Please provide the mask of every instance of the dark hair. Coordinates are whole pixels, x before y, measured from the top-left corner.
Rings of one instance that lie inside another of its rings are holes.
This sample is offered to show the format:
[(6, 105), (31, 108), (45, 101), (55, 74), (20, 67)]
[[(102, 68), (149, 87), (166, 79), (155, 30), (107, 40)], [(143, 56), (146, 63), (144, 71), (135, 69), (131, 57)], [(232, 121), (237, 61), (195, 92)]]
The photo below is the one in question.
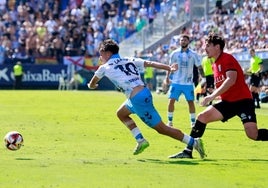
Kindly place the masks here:
[(220, 45), (220, 49), (223, 50), (225, 46), (225, 40), (220, 36), (214, 33), (209, 33), (209, 34), (206, 40), (207, 43), (211, 43), (215, 46), (216, 45)]
[(251, 52), (255, 53), (255, 49), (254, 48), (250, 48), (250, 52)]
[(185, 38), (190, 41), (190, 39), (189, 35), (185, 34), (183, 34), (182, 33), (181, 38)]
[(99, 51), (107, 52), (108, 51), (112, 53), (113, 54), (118, 54), (119, 50), (119, 46), (115, 41), (111, 39), (106, 39), (108, 40), (105, 40), (101, 43), (99, 47)]

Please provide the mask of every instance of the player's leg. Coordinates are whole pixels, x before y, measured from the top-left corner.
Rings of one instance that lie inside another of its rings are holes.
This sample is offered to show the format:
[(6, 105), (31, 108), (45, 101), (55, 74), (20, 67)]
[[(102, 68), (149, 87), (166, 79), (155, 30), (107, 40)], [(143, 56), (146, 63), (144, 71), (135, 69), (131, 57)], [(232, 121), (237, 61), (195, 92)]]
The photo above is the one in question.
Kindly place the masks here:
[(187, 135), (183, 134), (180, 130), (170, 127), (163, 123), (163, 122), (159, 114), (155, 108), (153, 104), (153, 99), (151, 94), (148, 88), (144, 88), (143, 90), (129, 100), (127, 101), (131, 101), (132, 105), (128, 105), (127, 108), (132, 109), (139, 117), (146, 125), (154, 129), (160, 134), (166, 135), (190, 145), (196, 149), (200, 154), (200, 155), (202, 159), (205, 155), (202, 143), (202, 140), (198, 139), (195, 139)]
[(258, 75), (252, 75), (251, 77), (250, 84), (251, 84), (250, 86), (250, 90), (252, 94), (254, 102), (256, 102), (256, 103), (255, 107), (258, 108), (260, 108), (259, 90), (260, 78)]
[(196, 119), (196, 111), (194, 101), (195, 98), (194, 93), (194, 89), (193, 85), (187, 85), (183, 86), (183, 93), (188, 104), (189, 114), (190, 122), (190, 126), (193, 127), (195, 123)]
[(168, 121), (167, 125), (169, 126), (173, 126), (173, 119), (175, 108), (175, 102), (178, 101), (179, 97), (181, 94), (181, 90), (180, 90), (178, 85), (177, 84), (173, 84), (170, 86), (169, 93), (169, 97), (168, 95), (169, 100), (168, 107), (168, 111), (167, 115), (168, 117)]
[[(194, 138), (202, 137), (205, 131), (207, 123), (215, 121), (222, 120), (223, 118), (223, 116), (220, 111), (219, 111), (213, 106), (208, 106), (206, 109), (197, 116), (197, 119), (194, 126), (191, 131), (190, 136)], [(176, 154), (170, 156), (169, 158), (192, 158), (192, 154), (193, 146), (192, 148), (189, 144), (183, 151)]]
[(161, 121), (155, 126), (151, 128), (155, 129), (159, 134), (160, 134), (168, 136), (172, 138), (180, 141), (186, 144), (192, 148), (195, 148), (199, 153), (201, 158), (204, 158), (206, 155), (203, 146), (202, 140), (198, 138), (194, 138), (190, 136), (185, 134), (180, 130), (166, 125)]
[(253, 140), (260, 141), (268, 141), (268, 130), (266, 129), (258, 129), (257, 124), (256, 116), (254, 106), (254, 101), (252, 100), (247, 100), (243, 101), (238, 112), (238, 115), (242, 114), (243, 114), (243, 116), (241, 115), (240, 118), (244, 126), (245, 134), (246, 132), (247, 137)]
[(136, 155), (140, 153), (146, 148), (150, 145), (149, 144), (145, 138), (143, 136), (140, 130), (137, 126), (136, 124), (130, 116), (131, 113), (132, 115), (131, 109), (126, 105), (131, 102), (128, 99), (125, 104), (124, 102), (119, 108), (117, 111), (117, 116), (123, 124), (127, 125), (126, 126), (131, 132), (137, 143), (136, 147), (134, 149), (133, 154)]
[(168, 121), (167, 125), (169, 126), (173, 126), (173, 118), (175, 107), (175, 101), (177, 100), (173, 99), (170, 98), (168, 104), (168, 112), (167, 117), (168, 115)]
[(253, 140), (260, 141), (268, 141), (268, 130), (266, 129), (258, 129), (257, 124), (254, 122), (246, 122), (248, 123), (244, 123), (244, 127), (247, 137)]
[(190, 122), (190, 126), (193, 127), (196, 119), (195, 109), (194, 98), (195, 97), (194, 94), (194, 86), (192, 85), (183, 85), (182, 87), (182, 91), (188, 104)]

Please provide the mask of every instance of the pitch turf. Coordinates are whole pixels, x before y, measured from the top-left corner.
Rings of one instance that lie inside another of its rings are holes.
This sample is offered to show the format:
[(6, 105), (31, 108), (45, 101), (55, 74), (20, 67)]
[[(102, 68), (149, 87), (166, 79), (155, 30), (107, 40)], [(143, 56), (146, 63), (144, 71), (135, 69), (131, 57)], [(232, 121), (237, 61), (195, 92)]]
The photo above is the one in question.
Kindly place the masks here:
[[(173, 160), (166, 158), (170, 155), (180, 151), (184, 148), (184, 144), (158, 134), (153, 130), (145, 126), (140, 120), (133, 116), (144, 135), (150, 143), (150, 147), (137, 156), (131, 154), (136, 144), (129, 131), (119, 121), (115, 115), (117, 108), (125, 99), (123, 94), (111, 91), (107, 92), (102, 91), (10, 91), (0, 90), (0, 106), (1, 122), (0, 137), (5, 135), (8, 131), (15, 130), (23, 134), (25, 140), (24, 145), (19, 151), (10, 151), (5, 148), (3, 143), (0, 149), (0, 167), (1, 171), (0, 180), (0, 187), (7, 188), (15, 187), (20, 188), (52, 188), (56, 187), (63, 188), (106, 188), (110, 187), (123, 188), (166, 188), (175, 188), (179, 187), (190, 188), (203, 188), (208, 187), (227, 188), (266, 188), (268, 184), (267, 176), (268, 162), (268, 142), (255, 142), (247, 139), (239, 119), (235, 118), (226, 123), (217, 122), (209, 124), (203, 138), (208, 157), (204, 160), (199, 159), (199, 155), (194, 151), (194, 160), (180, 159)], [(190, 133), (190, 126), (187, 106), (182, 96), (180, 103), (176, 103), (174, 126), (181, 128), (185, 133)], [(167, 96), (154, 94), (154, 104), (166, 122)], [(261, 109), (256, 110), (259, 126), (268, 128), (268, 105), (263, 104)], [(197, 106), (197, 112), (201, 111), (204, 107)]]

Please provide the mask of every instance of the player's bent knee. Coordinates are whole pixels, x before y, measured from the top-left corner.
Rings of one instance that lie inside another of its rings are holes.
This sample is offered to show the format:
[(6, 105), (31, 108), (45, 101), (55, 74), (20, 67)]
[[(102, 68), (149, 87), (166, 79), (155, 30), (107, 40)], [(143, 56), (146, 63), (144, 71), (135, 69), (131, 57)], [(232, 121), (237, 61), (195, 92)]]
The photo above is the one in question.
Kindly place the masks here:
[(257, 140), (258, 136), (258, 130), (256, 124), (252, 122), (249, 122), (244, 124), (246, 134), (248, 138), (253, 140)]
[(247, 134), (247, 137), (252, 140), (257, 141), (257, 135), (255, 135), (251, 134), (253, 135)]

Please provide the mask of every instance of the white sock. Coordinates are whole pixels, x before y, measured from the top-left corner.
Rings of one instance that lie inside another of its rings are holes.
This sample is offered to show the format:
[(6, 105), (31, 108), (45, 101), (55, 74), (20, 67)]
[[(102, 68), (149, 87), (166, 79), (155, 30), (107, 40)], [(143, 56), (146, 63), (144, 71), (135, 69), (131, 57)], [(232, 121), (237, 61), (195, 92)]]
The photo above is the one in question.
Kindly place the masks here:
[(144, 138), (140, 131), (138, 127), (135, 127), (135, 128), (131, 130), (131, 132), (133, 136), (136, 140), (138, 142), (140, 142), (144, 140)]
[(173, 112), (168, 112), (168, 121), (171, 122), (173, 121)]
[(194, 138), (191, 137), (191, 136), (184, 134), (184, 136), (182, 142), (188, 145), (189, 146), (193, 146), (194, 144)]
[(194, 121), (195, 123), (196, 117), (195, 113), (190, 113), (190, 120), (193, 124)]

